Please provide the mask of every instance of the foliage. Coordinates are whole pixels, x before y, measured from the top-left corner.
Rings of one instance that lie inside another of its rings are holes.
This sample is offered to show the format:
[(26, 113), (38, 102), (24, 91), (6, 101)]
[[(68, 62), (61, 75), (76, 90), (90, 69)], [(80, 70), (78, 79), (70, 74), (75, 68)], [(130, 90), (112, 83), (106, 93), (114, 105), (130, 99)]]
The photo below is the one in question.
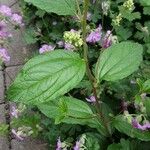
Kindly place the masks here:
[[(61, 149), (70, 149), (78, 147), (81, 150), (86, 149), (101, 150), (99, 149), (118, 150), (133, 150), (141, 148), (144, 144), (146, 149), (149, 144), (150, 136), (149, 130), (150, 126), (149, 118), (150, 114), (150, 100), (149, 96), (150, 92), (150, 81), (149, 77), (150, 73), (150, 52), (149, 47), (150, 43), (150, 39), (149, 2), (145, 0), (138, 1), (128, 0), (95, 1), (86, 0), (82, 1), (78, 0), (48, 0), (24, 0), (21, 4), (25, 17), (25, 21), (28, 27), (24, 34), (26, 42), (30, 44), (36, 43), (43, 46), (39, 50), (39, 54), (28, 61), (20, 72), (15, 80), (9, 88), (7, 94), (8, 99), (22, 104), (26, 104), (27, 109), (34, 110), (34, 116), (26, 116), (16, 117), (12, 123), (16, 129), (20, 126), (30, 126), (35, 136), (40, 132), (49, 143), (51, 149), (56, 149), (56, 141), (58, 141), (57, 146), (61, 145)], [(43, 126), (41, 132), (39, 127)], [(30, 130), (26, 135), (30, 135)]]

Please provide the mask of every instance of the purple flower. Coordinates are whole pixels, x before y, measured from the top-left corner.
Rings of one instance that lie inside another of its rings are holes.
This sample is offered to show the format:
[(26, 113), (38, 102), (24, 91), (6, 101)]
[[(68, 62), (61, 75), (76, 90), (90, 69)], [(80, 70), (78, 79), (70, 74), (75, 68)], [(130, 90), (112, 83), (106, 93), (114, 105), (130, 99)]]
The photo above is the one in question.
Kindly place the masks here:
[(0, 12), (3, 16), (8, 17), (10, 17), (12, 14), (11, 8), (5, 5), (1, 5), (0, 8)]
[(102, 42), (102, 48), (107, 48), (111, 46), (112, 44), (112, 34), (110, 30), (109, 29), (106, 33), (106, 34), (103, 39)]
[(80, 141), (77, 141), (75, 146), (74, 146), (73, 150), (80, 150)]
[(10, 56), (8, 54), (6, 49), (4, 48), (0, 48), (0, 59), (3, 59), (1, 60), (7, 62), (10, 61)]
[(143, 125), (139, 124), (139, 123), (134, 117), (132, 120), (132, 125), (133, 127), (144, 131), (145, 130), (150, 129), (150, 123), (148, 122), (147, 122), (144, 124)]
[(96, 102), (96, 100), (95, 96), (91, 96), (88, 98), (86, 98), (87, 101), (92, 103)]
[(86, 40), (88, 43), (92, 43), (95, 44), (95, 43), (100, 41), (101, 40), (102, 32), (101, 33), (102, 28), (100, 25), (98, 28), (93, 31), (87, 36)]
[(42, 46), (39, 50), (40, 55), (41, 54), (49, 51), (53, 51), (55, 48), (55, 46), (45, 44), (43, 45)]
[(68, 50), (74, 50), (75, 48), (72, 44), (68, 43), (65, 43), (65, 49)]
[(57, 146), (56, 150), (61, 150), (62, 144), (60, 140), (60, 136), (57, 141)]
[(64, 42), (62, 41), (58, 41), (57, 44), (59, 48), (65, 47), (64, 46)]
[(14, 106), (11, 107), (11, 112), (10, 113), (12, 117), (18, 118), (18, 109)]
[(23, 26), (24, 24), (23, 25), (23, 20), (22, 16), (19, 15), (15, 13), (16, 14), (12, 14), (11, 18), (11, 22), (12, 20), (16, 25)]
[(18, 132), (14, 129), (11, 130), (13, 135), (14, 135), (17, 140), (23, 141), (25, 139), (21, 136), (21, 132)]
[(12, 33), (11, 35), (8, 31), (7, 33), (6, 27), (6, 23), (4, 21), (0, 21), (0, 39), (2, 40), (6, 40), (4, 39), (12, 37)]

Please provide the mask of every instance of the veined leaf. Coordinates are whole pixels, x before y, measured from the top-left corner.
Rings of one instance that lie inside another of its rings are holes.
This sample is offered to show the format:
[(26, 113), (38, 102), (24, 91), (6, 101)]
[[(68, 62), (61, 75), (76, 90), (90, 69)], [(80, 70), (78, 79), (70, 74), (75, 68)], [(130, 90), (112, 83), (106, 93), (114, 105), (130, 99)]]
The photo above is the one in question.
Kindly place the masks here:
[(116, 116), (113, 122), (114, 127), (119, 131), (123, 133), (128, 135), (129, 136), (133, 138), (135, 138), (139, 139), (143, 141), (150, 141), (150, 132), (148, 131), (142, 131), (138, 129), (132, 127), (132, 125), (127, 122), (122, 115), (118, 115), (120, 116)]
[(85, 73), (85, 64), (84, 60), (81, 59), (77, 53), (61, 50), (56, 50), (51, 52), (50, 52), (36, 57), (31, 59), (23, 68), (12, 85), (10, 87), (8, 91), (8, 97), (10, 100), (14, 100), (16, 102), (21, 102), (27, 104), (34, 104), (41, 103), (55, 99), (60, 96), (61, 96), (66, 93), (70, 90), (74, 88), (82, 79)]
[(39, 8), (46, 11), (46, 12), (51, 13), (55, 13), (59, 15), (75, 15), (76, 11), (76, 4), (75, 0), (26, 0), (24, 1), (30, 3)]
[(116, 80), (122, 79), (128, 76), (138, 69), (139, 66), (142, 60), (142, 55), (143, 49), (141, 45), (136, 43), (128, 42), (121, 42), (123, 43), (115, 44), (104, 51), (100, 56), (97, 63), (96, 68), (96, 76), (97, 80), (115, 81)]
[[(61, 119), (59, 123), (62, 122), (64, 122), (70, 124), (74, 124), (87, 125), (93, 128), (96, 128), (101, 134), (106, 136), (107, 134), (107, 132), (105, 128), (102, 123), (100, 123), (95, 115), (92, 111), (90, 107), (84, 102), (80, 100), (70, 97), (62, 97), (56, 100), (51, 101), (47, 103), (38, 105), (38, 107), (42, 113), (46, 115), (46, 116), (50, 118), (57, 119), (59, 115)], [(60, 101), (65, 103), (67, 107), (67, 112), (65, 112), (65, 116), (62, 117), (62, 111), (60, 108)]]

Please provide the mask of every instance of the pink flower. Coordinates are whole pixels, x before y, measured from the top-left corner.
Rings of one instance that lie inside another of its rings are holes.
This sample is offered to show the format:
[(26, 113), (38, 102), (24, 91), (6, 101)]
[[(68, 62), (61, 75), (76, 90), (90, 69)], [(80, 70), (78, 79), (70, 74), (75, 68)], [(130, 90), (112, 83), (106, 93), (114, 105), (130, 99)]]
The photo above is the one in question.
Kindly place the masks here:
[(88, 98), (86, 98), (87, 101), (92, 103), (95, 102), (96, 102), (96, 100), (95, 96), (91, 96)]
[(10, 113), (12, 117), (18, 118), (18, 111), (16, 107), (14, 106), (11, 107), (11, 112)]
[(86, 40), (88, 43), (92, 43), (95, 44), (95, 43), (100, 41), (101, 40), (102, 32), (101, 31), (102, 29), (101, 24), (98, 28), (93, 31), (87, 36)]
[(65, 43), (65, 49), (68, 50), (74, 50), (75, 48), (72, 44), (68, 43)]
[(132, 120), (132, 125), (133, 127), (144, 131), (145, 130), (150, 129), (150, 123), (148, 122), (142, 125), (134, 118)]
[(10, 61), (10, 56), (8, 54), (6, 49), (4, 48), (0, 48), (0, 59), (3, 59), (1, 60), (7, 62)]
[(64, 46), (64, 42), (62, 41), (58, 41), (57, 44), (59, 48), (65, 47)]
[(46, 52), (53, 51), (55, 48), (55, 46), (45, 44), (43, 45), (42, 46), (39, 50), (40, 55), (41, 54)]
[(24, 139), (19, 132), (18, 132), (14, 129), (12, 129), (12, 134), (14, 135), (17, 140), (23, 141)]
[(24, 24), (23, 25), (23, 20), (22, 16), (19, 15), (15, 13), (15, 15), (14, 13), (11, 17), (11, 21), (13, 21), (16, 25), (23, 26)]
[(57, 146), (56, 150), (61, 150), (62, 144), (60, 140), (60, 136), (57, 141)]
[(80, 150), (80, 141), (77, 141), (75, 146), (74, 146), (73, 150)]
[(106, 33), (106, 34), (103, 39), (102, 42), (102, 48), (107, 48), (111, 46), (112, 44), (112, 34), (110, 30), (109, 29)]
[(8, 31), (7, 33), (6, 24), (4, 21), (0, 21), (0, 39), (3, 40), (7, 39), (8, 38), (12, 37), (12, 36)]
[(0, 8), (0, 12), (3, 16), (8, 17), (10, 17), (12, 15), (12, 11), (11, 8), (5, 5), (1, 5)]

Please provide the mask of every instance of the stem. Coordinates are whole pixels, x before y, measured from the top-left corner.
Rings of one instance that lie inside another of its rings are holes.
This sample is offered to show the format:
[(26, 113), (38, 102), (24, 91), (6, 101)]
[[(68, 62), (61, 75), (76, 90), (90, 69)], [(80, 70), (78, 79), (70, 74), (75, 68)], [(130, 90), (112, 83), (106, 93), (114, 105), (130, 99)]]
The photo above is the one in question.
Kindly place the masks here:
[(108, 127), (107, 122), (106, 122), (102, 112), (100, 108), (101, 108), (101, 106), (98, 99), (97, 94), (97, 87), (95, 83), (96, 83), (96, 80), (91, 71), (90, 68), (88, 60), (88, 46), (86, 42), (87, 31), (86, 29), (87, 23), (86, 19), (87, 21), (87, 15), (89, 4), (89, 0), (84, 0), (83, 13), (82, 26), (83, 38), (83, 42), (84, 58), (86, 65), (86, 73), (92, 85), (93, 89), (93, 93), (95, 97), (96, 100), (95, 107), (99, 117), (99, 119), (103, 121), (104, 125), (110, 135), (110, 133)]

